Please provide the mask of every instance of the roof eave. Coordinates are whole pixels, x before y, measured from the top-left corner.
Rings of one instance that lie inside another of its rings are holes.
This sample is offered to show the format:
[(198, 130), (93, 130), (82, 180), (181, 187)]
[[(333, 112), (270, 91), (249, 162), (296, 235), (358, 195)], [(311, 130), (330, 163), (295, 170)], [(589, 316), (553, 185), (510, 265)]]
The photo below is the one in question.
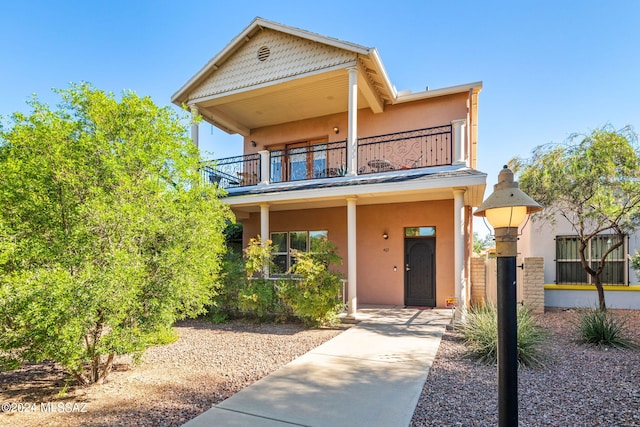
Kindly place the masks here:
[(409, 181), (402, 183), (393, 182), (364, 184), (349, 186), (330, 187), (322, 189), (294, 189), (262, 193), (235, 195), (231, 193), (223, 200), (231, 206), (239, 206), (254, 205), (264, 203), (306, 201), (325, 198), (342, 197), (349, 195), (359, 196), (368, 194), (387, 195), (400, 192), (422, 192), (456, 187), (463, 188), (477, 187), (482, 189), (478, 198), (467, 202), (471, 206), (479, 206), (482, 202), (484, 192), (486, 185), (487, 173), (478, 173), (471, 176), (457, 176), (441, 177), (431, 182)]
[(352, 51), (359, 54), (367, 55), (371, 55), (374, 49), (328, 37), (297, 28), (288, 26), (257, 17), (239, 34), (233, 39), (228, 44), (177, 91), (172, 95), (171, 100), (175, 105), (181, 105), (185, 103), (187, 99), (187, 94), (213, 71), (217, 69), (236, 51), (245, 43), (249, 41), (254, 34), (264, 28), (267, 28), (332, 46), (338, 48)]
[(425, 91), (403, 95), (397, 95), (395, 98), (393, 103), (395, 104), (437, 97), (450, 95), (460, 93), (466, 93), (472, 90), (475, 92), (479, 92), (482, 88), (483, 82), (481, 81), (465, 84)]

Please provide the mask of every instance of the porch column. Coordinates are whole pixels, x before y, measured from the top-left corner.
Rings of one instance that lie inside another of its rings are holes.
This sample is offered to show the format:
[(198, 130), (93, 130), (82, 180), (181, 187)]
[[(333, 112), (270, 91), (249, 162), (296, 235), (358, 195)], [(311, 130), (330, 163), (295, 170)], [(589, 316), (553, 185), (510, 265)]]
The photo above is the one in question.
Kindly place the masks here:
[(358, 78), (358, 71), (357, 67), (350, 67), (347, 69), (349, 74), (348, 115), (347, 159), (347, 175), (357, 175), (357, 99), (358, 86), (357, 82)]
[[(261, 226), (260, 231), (261, 243), (264, 247), (266, 241), (269, 239), (269, 215), (270, 211), (269, 208), (269, 204), (260, 204), (260, 222)], [(269, 272), (268, 267), (265, 267), (264, 272), (263, 270), (264, 277), (269, 277)]]
[(260, 172), (261, 176), (260, 183), (263, 184), (270, 184), (270, 152), (267, 150), (261, 150), (257, 153), (259, 153), (261, 157), (261, 165)]
[(456, 310), (456, 317), (460, 315), (467, 307), (467, 293), (465, 275), (464, 256), (466, 247), (464, 242), (465, 230), (464, 205), (464, 199), (465, 189), (454, 189), (454, 275), (455, 293), (458, 303), (458, 310)]
[(357, 290), (356, 279), (357, 269), (356, 240), (357, 236), (356, 229), (356, 197), (349, 197), (347, 200), (347, 228), (348, 248), (347, 252), (348, 262), (348, 311), (347, 316), (353, 318), (356, 316), (357, 310)]
[(193, 142), (196, 147), (199, 147), (199, 125), (197, 120), (199, 113), (198, 107), (196, 105), (192, 105), (188, 108), (190, 108), (192, 118), (191, 127), (191, 135)]
[(466, 119), (460, 119), (451, 121), (452, 129), (453, 156), (452, 163), (455, 165), (462, 165), (466, 164), (467, 160), (466, 145), (467, 145), (466, 136)]

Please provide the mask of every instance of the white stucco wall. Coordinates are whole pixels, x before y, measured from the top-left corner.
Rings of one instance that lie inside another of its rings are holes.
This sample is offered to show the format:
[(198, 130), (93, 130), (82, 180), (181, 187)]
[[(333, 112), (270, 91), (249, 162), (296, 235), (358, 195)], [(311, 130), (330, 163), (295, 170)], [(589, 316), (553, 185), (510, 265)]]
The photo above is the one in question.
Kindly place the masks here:
[[(598, 306), (598, 297), (595, 289), (589, 290), (573, 290), (555, 289), (553, 290), (545, 289), (544, 294), (544, 305), (547, 307), (565, 307), (588, 308), (594, 308)], [(629, 290), (616, 290), (606, 289), (605, 294), (606, 304), (608, 308), (621, 309), (640, 309), (640, 286), (623, 287)]]
[[(544, 257), (544, 280), (546, 284), (551, 284), (555, 283), (556, 274), (555, 253), (555, 236), (560, 235), (576, 235), (569, 223), (563, 218), (559, 218), (555, 225), (533, 219), (529, 221), (525, 228), (521, 232), (518, 244), (518, 250), (521, 256), (526, 257)], [(629, 237), (629, 254), (634, 254), (636, 250), (640, 251), (640, 233), (638, 232)], [(640, 284), (640, 280), (637, 276), (636, 271), (628, 267), (628, 277), (630, 285), (636, 285)]]

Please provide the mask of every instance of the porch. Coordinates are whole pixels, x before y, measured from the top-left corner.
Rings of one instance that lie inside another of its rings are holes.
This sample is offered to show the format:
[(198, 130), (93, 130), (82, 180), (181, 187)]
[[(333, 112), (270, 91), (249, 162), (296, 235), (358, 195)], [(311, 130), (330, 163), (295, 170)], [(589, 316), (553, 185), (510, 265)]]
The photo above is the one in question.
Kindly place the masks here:
[[(464, 130), (464, 121), (461, 120), (439, 126), (360, 138), (356, 140), (355, 149), (348, 150), (348, 140), (281, 147), (263, 150), (255, 153), (209, 161), (201, 169), (202, 179), (208, 183), (215, 184), (224, 189), (276, 183), (355, 176), (384, 172), (401, 171), (465, 163)], [(349, 151), (355, 152), (354, 161), (349, 161)]]

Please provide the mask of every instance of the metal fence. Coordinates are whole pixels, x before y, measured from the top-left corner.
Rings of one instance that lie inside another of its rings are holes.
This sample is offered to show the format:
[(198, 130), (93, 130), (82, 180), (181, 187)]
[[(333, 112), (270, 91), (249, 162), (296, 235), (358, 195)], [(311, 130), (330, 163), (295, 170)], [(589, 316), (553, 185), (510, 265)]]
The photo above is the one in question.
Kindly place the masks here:
[(201, 167), (200, 171), (202, 176), (205, 181), (223, 188), (243, 187), (244, 186), (255, 185), (260, 182), (261, 159), (259, 154), (255, 153), (247, 155), (238, 156), (220, 159), (208, 162)]
[(452, 125), (444, 125), (436, 127), (400, 132), (363, 138), (359, 138), (358, 153), (358, 173), (362, 174), (382, 172), (391, 170), (410, 169), (448, 165), (452, 164)]

